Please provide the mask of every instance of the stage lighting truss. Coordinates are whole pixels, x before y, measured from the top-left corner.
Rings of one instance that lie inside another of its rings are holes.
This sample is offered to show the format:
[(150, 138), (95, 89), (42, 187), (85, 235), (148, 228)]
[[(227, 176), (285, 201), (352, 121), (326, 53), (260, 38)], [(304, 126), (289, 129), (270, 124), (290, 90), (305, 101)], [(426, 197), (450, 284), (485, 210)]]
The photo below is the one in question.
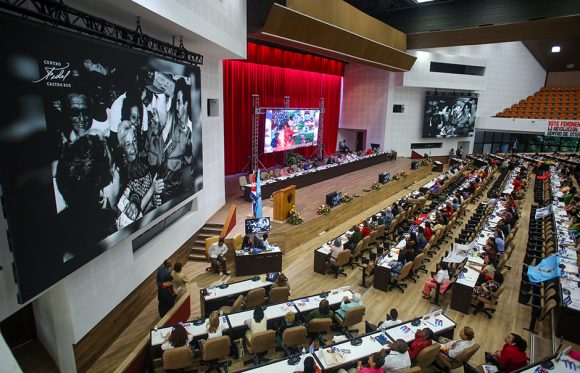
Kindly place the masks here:
[(128, 47), (137, 49), (188, 64), (203, 65), (203, 56), (189, 51), (184, 47), (182, 41), (178, 46), (152, 38), (142, 32), (139, 18), (134, 31), (117, 25), (103, 19), (81, 12), (66, 5), (60, 0), (0, 0), (0, 9), (6, 13), (18, 15), (60, 28), (75, 31), (99, 39), (104, 39)]

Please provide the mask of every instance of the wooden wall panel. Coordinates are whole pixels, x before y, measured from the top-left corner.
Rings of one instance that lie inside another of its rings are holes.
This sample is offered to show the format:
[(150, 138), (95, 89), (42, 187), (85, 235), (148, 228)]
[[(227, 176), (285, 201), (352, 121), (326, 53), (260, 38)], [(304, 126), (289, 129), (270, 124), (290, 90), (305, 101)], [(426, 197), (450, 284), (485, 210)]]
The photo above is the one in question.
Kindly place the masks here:
[[(97, 359), (125, 329), (134, 318), (157, 296), (156, 277), (156, 271), (150, 275), (86, 335), (80, 340), (77, 344), (73, 345), (77, 369), (80, 373), (86, 371)], [(192, 237), (175, 252), (170, 258), (173, 263), (177, 262), (186, 263), (194, 240)]]

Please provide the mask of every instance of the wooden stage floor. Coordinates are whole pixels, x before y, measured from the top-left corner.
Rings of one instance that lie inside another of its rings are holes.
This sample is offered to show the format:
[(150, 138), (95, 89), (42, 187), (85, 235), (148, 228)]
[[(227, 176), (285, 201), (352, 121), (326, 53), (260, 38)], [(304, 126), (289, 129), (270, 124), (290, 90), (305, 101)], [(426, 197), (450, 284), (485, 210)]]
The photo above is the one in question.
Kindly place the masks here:
[[(364, 189), (370, 189), (371, 184), (378, 181), (378, 174), (386, 171), (393, 175), (402, 171), (410, 172), (411, 159), (400, 157), (396, 160), (376, 165), (305, 187), (296, 190), (296, 208), (302, 215), (306, 223), (317, 217), (316, 209), (325, 201), (326, 194), (336, 191), (350, 194), (359, 193)], [(209, 219), (207, 223), (214, 223), (223, 224), (231, 204), (237, 204), (236, 225), (229, 236), (239, 233), (244, 234), (244, 220), (252, 214), (252, 203), (244, 201), (238, 182), (238, 175), (226, 176), (225, 184), (226, 194), (226, 204)], [(270, 216), (272, 209), (273, 202), (272, 198), (262, 200), (264, 216)]]

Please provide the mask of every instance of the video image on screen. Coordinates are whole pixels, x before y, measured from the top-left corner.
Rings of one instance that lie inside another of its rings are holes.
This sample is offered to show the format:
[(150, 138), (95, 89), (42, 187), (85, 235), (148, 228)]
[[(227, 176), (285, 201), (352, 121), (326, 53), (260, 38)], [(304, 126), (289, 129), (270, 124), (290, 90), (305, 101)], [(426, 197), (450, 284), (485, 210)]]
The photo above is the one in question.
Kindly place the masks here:
[(426, 97), (422, 138), (443, 138), (466, 137), (472, 136), (474, 132), (475, 120), (478, 98), (476, 97), (465, 97), (434, 95), (427, 95)]
[(318, 130), (320, 115), (319, 109), (267, 109), (265, 115), (264, 149), (264, 153), (268, 153), (289, 150), (297, 148), (317, 145)]
[(270, 220), (269, 216), (264, 218), (260, 218), (250, 219), (245, 220), (245, 234), (265, 233), (270, 231)]
[(0, 79), (3, 85), (15, 88), (2, 94), (2, 108), (6, 116), (0, 126), (1, 172), (18, 285), (22, 301), (29, 299), (124, 239), (202, 188), (203, 178), (200, 69), (89, 38), (2, 16), (0, 20), (14, 38), (5, 43), (0, 65), (5, 72)]

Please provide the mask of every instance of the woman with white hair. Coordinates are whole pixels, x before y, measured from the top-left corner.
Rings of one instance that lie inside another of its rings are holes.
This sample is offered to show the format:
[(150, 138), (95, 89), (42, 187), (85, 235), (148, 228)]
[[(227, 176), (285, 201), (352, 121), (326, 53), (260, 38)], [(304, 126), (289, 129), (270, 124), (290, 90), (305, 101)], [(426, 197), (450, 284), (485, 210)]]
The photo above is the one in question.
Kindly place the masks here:
[(336, 313), (336, 315), (340, 317), (343, 320), (348, 310), (354, 307), (362, 306), (363, 305), (362, 301), (362, 297), (360, 293), (353, 293), (352, 299), (351, 299), (346, 296), (344, 297), (342, 302), (341, 303), (340, 308)]

